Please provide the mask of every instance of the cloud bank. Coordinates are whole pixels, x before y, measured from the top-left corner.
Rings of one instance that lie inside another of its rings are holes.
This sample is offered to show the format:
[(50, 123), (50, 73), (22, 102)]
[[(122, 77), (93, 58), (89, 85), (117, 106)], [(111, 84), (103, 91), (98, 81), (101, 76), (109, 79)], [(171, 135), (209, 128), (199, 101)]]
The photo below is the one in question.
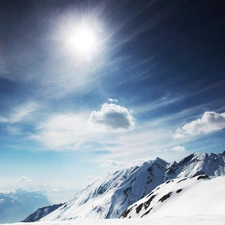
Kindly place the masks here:
[(31, 137), (40, 142), (46, 146), (51, 149), (60, 149), (64, 148), (74, 150), (78, 149), (88, 143), (93, 142), (104, 143), (111, 138), (113, 138), (112, 133), (116, 134), (117, 132), (126, 131), (130, 130), (134, 125), (134, 119), (130, 113), (128, 109), (122, 106), (110, 103), (111, 104), (105, 103), (99, 111), (94, 111), (90, 113), (75, 114), (75, 113), (54, 114), (45, 121), (38, 126), (36, 134)]
[(205, 112), (201, 118), (193, 121), (184, 125), (184, 126), (178, 128), (175, 133), (173, 137), (176, 139), (182, 138), (190, 136), (194, 136), (202, 134), (206, 134), (214, 132), (221, 130), (225, 128), (225, 113), (221, 113), (221, 114), (214, 112)]
[(40, 124), (37, 130), (37, 134), (32, 137), (51, 149), (56, 149), (58, 148), (70, 146), (70, 147), (74, 145), (82, 140), (84, 136), (88, 136), (87, 125), (87, 119), (89, 118), (84, 116), (86, 115), (66, 114), (56, 114), (51, 117), (46, 121), (45, 122)]

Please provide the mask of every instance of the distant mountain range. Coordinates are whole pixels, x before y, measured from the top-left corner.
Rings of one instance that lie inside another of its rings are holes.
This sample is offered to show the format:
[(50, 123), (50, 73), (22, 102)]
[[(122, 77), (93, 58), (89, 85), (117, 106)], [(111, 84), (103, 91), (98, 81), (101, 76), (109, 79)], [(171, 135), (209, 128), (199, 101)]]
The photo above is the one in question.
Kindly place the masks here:
[[(220, 176), (225, 174), (225, 151), (222, 154), (194, 153), (188, 156), (179, 162), (169, 163), (159, 158), (146, 162), (141, 167), (133, 167), (119, 171), (98, 180), (91, 184), (81, 191), (76, 194), (75, 197), (53, 211), (49, 214), (45, 213), (43, 219), (39, 216), (35, 217), (35, 213), (40, 215), (40, 210), (35, 212), (32, 217), (37, 219), (31, 219), (26, 222), (38, 221), (37, 220), (41, 219), (41, 221), (58, 221), (76, 219), (120, 218), (121, 214), (123, 218), (131, 216), (132, 210), (130, 210), (129, 206), (138, 211), (142, 207), (138, 205), (132, 206), (132, 205), (146, 196), (152, 196), (156, 194), (149, 194), (162, 184), (168, 184), (172, 181), (170, 180), (197, 177), (197, 178), (192, 179), (205, 178), (205, 176)], [(147, 211), (140, 211), (142, 214), (135, 214), (135, 216), (141, 216)], [(171, 189), (173, 194), (176, 187)], [(162, 193), (162, 201), (164, 194), (166, 199), (166, 194)], [(171, 191), (167, 193), (170, 198)], [(152, 206), (154, 210), (158, 207)], [(146, 210), (151, 210), (147, 207)], [(149, 201), (146, 199), (142, 201)]]
[(18, 222), (31, 213), (39, 207), (50, 203), (46, 197), (40, 193), (36, 192), (28, 192), (21, 189), (8, 193), (0, 193), (0, 223), (7, 223)]

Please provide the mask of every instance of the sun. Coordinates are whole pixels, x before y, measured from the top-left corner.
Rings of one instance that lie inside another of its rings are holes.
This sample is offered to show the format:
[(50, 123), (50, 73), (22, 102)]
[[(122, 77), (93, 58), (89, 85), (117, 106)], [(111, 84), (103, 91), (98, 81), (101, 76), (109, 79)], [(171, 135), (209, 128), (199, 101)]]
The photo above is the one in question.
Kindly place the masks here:
[(74, 43), (79, 51), (84, 52), (92, 51), (94, 47), (95, 43), (95, 37), (94, 32), (89, 28), (84, 26), (77, 30), (75, 35), (74, 36)]
[(97, 41), (96, 39), (96, 35), (94, 31), (90, 26), (84, 24), (80, 24), (82, 25), (76, 27), (72, 30), (71, 30), (67, 33), (66, 42), (67, 48), (76, 53), (80, 55), (85, 55), (83, 56), (89, 57), (93, 55), (95, 50), (96, 50), (96, 45)]

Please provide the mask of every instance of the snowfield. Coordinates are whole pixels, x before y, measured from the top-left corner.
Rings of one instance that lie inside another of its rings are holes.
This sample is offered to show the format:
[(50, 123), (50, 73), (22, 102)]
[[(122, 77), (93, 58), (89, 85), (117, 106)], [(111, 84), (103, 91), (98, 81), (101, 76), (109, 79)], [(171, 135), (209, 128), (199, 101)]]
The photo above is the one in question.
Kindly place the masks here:
[(204, 175), (194, 177), (190, 178), (183, 178), (170, 180), (166, 182), (159, 186), (148, 195), (131, 206), (123, 213), (122, 218), (137, 218), (157, 216), (161, 217), (172, 216), (181, 216), (209, 214), (225, 214), (225, 197), (224, 193), (225, 187), (225, 176), (215, 177), (210, 178)]
[(225, 214), (223, 215), (220, 214), (216, 215), (203, 215), (187, 216), (159, 217), (154, 217), (139, 219), (106, 219), (84, 220), (62, 221), (41, 222), (29, 223), (14, 223), (10, 225), (69, 225), (73, 224), (80, 225), (150, 225), (148, 224), (155, 225), (224, 225), (225, 223)]

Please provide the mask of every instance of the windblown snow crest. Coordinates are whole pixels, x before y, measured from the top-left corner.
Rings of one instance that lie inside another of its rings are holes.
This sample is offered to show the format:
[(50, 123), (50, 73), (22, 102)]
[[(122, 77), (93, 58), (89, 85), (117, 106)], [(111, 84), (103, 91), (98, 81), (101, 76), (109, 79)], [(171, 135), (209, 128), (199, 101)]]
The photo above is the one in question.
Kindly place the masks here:
[[(146, 162), (141, 167), (133, 167), (119, 171), (98, 180), (91, 184), (75, 195), (75, 197), (41, 219), (41, 221), (58, 221), (74, 219), (96, 219), (119, 218), (125, 211), (130, 206), (144, 197), (149, 195), (149, 198), (145, 206), (147, 211), (150, 209), (146, 206), (149, 204), (155, 199), (154, 194), (150, 195), (148, 194), (160, 185), (173, 179), (180, 178), (192, 177), (204, 174), (210, 176), (220, 176), (225, 174), (225, 154), (201, 153), (193, 153), (179, 162), (169, 163), (159, 158)], [(173, 193), (168, 192), (158, 201), (163, 202), (170, 198)], [(142, 212), (142, 206), (137, 206), (136, 210)], [(181, 187), (176, 193), (182, 192)]]

